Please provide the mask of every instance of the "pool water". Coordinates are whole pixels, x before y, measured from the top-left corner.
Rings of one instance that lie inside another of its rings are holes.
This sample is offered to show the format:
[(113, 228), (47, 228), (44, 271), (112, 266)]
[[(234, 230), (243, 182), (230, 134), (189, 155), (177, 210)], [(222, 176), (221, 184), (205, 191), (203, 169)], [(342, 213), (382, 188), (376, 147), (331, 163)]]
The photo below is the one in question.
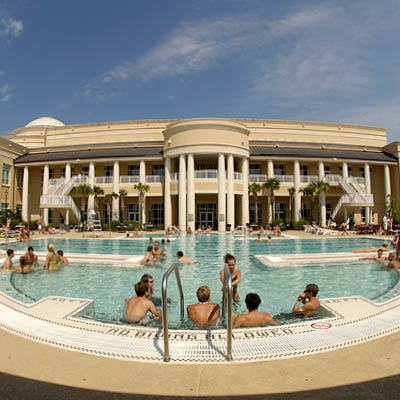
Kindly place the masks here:
[[(233, 307), (237, 313), (245, 311), (244, 297), (249, 292), (257, 292), (262, 300), (260, 310), (268, 312), (273, 315), (290, 312), (297, 297), (308, 283), (317, 283), (321, 289), (318, 297), (322, 298), (360, 295), (373, 299), (387, 292), (397, 283), (399, 275), (393, 271), (382, 270), (376, 261), (366, 261), (314, 264), (292, 267), (272, 268), (264, 266), (252, 255), (261, 254), (283, 254), (349, 251), (355, 248), (375, 247), (382, 242), (372, 239), (347, 238), (317, 239), (275, 240), (271, 243), (258, 243), (253, 240), (239, 241), (232, 240), (231, 235), (212, 235), (208, 236), (188, 236), (172, 241), (170, 245), (163, 247), (169, 257), (157, 266), (147, 266), (139, 268), (121, 268), (98, 264), (73, 263), (57, 272), (37, 271), (30, 275), (12, 274), (12, 284), (34, 301), (50, 295), (55, 295), (93, 299), (95, 304), (86, 316), (108, 322), (118, 322), (124, 311), (124, 300), (134, 294), (134, 285), (145, 272), (151, 274), (155, 280), (155, 296), (160, 297), (162, 276), (171, 263), (176, 261), (176, 252), (181, 249), (186, 255), (200, 263), (179, 267), (185, 298), (185, 305), (197, 303), (196, 290), (200, 285), (210, 286), (212, 301), (219, 303), (221, 299), (221, 287), (219, 272), (223, 266), (223, 257), (228, 251), (237, 257), (237, 267), (242, 271), (242, 281), (239, 285), (240, 302)], [(69, 252), (116, 254), (143, 254), (149, 241), (52, 239), (56, 249), (62, 248), (68, 257)], [(169, 307), (169, 326), (174, 327), (182, 327), (179, 312), (179, 296), (175, 278), (172, 274), (169, 279), (168, 296), (172, 301)], [(42, 239), (33, 243), (35, 251), (44, 251), (49, 240)], [(187, 319), (183, 323), (183, 327), (190, 327)]]

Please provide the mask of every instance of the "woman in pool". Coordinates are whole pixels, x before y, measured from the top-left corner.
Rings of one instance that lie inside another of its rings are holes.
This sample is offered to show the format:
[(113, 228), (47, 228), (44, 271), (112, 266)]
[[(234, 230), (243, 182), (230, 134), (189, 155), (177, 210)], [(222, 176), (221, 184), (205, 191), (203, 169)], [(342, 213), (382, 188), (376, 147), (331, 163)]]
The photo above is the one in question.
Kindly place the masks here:
[(48, 253), (46, 257), (45, 263), (43, 267), (43, 268), (47, 268), (51, 271), (55, 271), (59, 269), (57, 265), (57, 255), (54, 249), (54, 247), (50, 242), (47, 247), (48, 249)]
[(18, 272), (23, 274), (27, 274), (33, 271), (34, 270), (32, 266), (27, 265), (26, 261), (27, 261), (25, 256), (21, 256), (20, 259), (20, 266), (19, 266), (15, 268), (15, 272)]

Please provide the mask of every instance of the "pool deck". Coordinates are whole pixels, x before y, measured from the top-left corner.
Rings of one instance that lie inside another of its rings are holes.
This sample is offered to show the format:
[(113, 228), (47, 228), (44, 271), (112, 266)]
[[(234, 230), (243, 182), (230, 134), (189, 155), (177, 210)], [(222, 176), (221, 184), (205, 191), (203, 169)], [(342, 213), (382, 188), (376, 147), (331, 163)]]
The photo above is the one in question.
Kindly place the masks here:
[[(251, 396), (323, 389), (354, 384), (400, 375), (400, 352), (394, 350), (400, 345), (400, 296), (378, 303), (359, 297), (322, 300), (323, 306), (334, 313), (334, 317), (321, 320), (273, 327), (234, 330), (233, 361), (225, 361), (226, 341), (225, 331), (170, 331), (170, 347), (172, 362), (163, 363), (163, 345), (161, 332), (155, 329), (137, 326), (103, 324), (89, 320), (84, 321), (73, 316), (91, 304), (91, 300), (49, 297), (33, 304), (25, 304), (4, 294), (0, 294), (0, 371), (8, 374), (40, 381), (86, 389), (111, 392), (144, 394), (152, 396), (210, 397)], [(387, 389), (376, 393), (375, 397), (388, 392), (399, 379), (391, 378)]]

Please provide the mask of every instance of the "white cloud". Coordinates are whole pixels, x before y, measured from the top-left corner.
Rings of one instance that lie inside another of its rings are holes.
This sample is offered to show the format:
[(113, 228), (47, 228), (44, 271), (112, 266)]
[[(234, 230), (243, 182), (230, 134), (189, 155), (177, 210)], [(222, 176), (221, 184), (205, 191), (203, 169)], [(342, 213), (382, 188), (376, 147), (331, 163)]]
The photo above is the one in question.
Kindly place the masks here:
[(0, 86), (0, 102), (7, 102), (12, 98), (14, 94), (11, 91), (12, 87), (8, 84), (4, 84), (3, 86)]
[(8, 16), (6, 12), (4, 10), (0, 9), (0, 36), (6, 36), (15, 38), (17, 37), (22, 33), (23, 29), (23, 22), (14, 18)]
[(13, 96), (13, 93), (7, 93), (6, 95), (0, 98), (1, 103), (2, 102), (6, 102), (10, 100)]

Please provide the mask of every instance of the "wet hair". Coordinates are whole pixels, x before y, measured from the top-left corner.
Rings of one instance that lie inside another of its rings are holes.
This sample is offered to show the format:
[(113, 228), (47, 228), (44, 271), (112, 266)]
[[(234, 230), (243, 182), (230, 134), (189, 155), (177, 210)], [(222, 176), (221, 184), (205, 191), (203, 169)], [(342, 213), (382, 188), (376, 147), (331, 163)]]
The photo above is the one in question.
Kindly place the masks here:
[(27, 250), (29, 251), (33, 250), (32, 251), (34, 250), (32, 246), (29, 246)]
[(310, 293), (315, 297), (317, 296), (319, 289), (317, 285), (315, 284), (308, 284), (305, 289), (305, 292), (309, 292)]
[(152, 251), (153, 250), (153, 246), (148, 246), (147, 249), (147, 251)]
[(155, 241), (154, 245), (158, 245), (157, 244), (159, 245), (160, 244), (159, 241)]
[(24, 267), (26, 267), (26, 258), (23, 256), (21, 256), (19, 262), (20, 260), (20, 265), (23, 271)]
[(168, 243), (170, 243), (170, 239), (168, 237), (166, 241)]
[(12, 249), (8, 249), (7, 252), (7, 256), (12, 256), (10, 255), (14, 253), (14, 250)]
[(225, 263), (227, 264), (230, 262), (228, 261), (234, 260), (236, 263), (236, 259), (232, 254), (228, 253), (227, 253), (224, 258)]
[(177, 254), (178, 258), (185, 256), (183, 255), (185, 254), (181, 251), (178, 251)]
[(197, 289), (197, 297), (199, 301), (200, 302), (204, 302), (208, 300), (210, 296), (210, 290), (208, 286), (202, 286)]
[(161, 242), (163, 244), (165, 244), (165, 239), (162, 239)]
[(62, 250), (58, 250), (57, 253), (58, 255), (63, 256), (63, 251)]
[(257, 310), (261, 302), (261, 300), (257, 293), (248, 293), (246, 296), (245, 301), (247, 308), (251, 311)]
[(388, 246), (388, 244), (387, 243), (383, 243), (381, 247), (387, 248)]
[(389, 253), (388, 258), (390, 261), (394, 260), (395, 258), (395, 254), (393, 253)]
[(149, 274), (145, 274), (144, 275), (143, 274), (141, 278), (141, 282), (144, 282), (142, 283), (148, 284), (149, 279), (150, 279), (154, 278)]
[(49, 252), (56, 254), (55, 253), (54, 246), (50, 243), (49, 243), (47, 247)]
[(268, 239), (271, 239), (271, 237), (272, 236), (268, 235)]
[(136, 283), (135, 286), (135, 291), (138, 297), (140, 297), (144, 296), (147, 291), (148, 291), (148, 287), (146, 283), (139, 281), (141, 282)]

